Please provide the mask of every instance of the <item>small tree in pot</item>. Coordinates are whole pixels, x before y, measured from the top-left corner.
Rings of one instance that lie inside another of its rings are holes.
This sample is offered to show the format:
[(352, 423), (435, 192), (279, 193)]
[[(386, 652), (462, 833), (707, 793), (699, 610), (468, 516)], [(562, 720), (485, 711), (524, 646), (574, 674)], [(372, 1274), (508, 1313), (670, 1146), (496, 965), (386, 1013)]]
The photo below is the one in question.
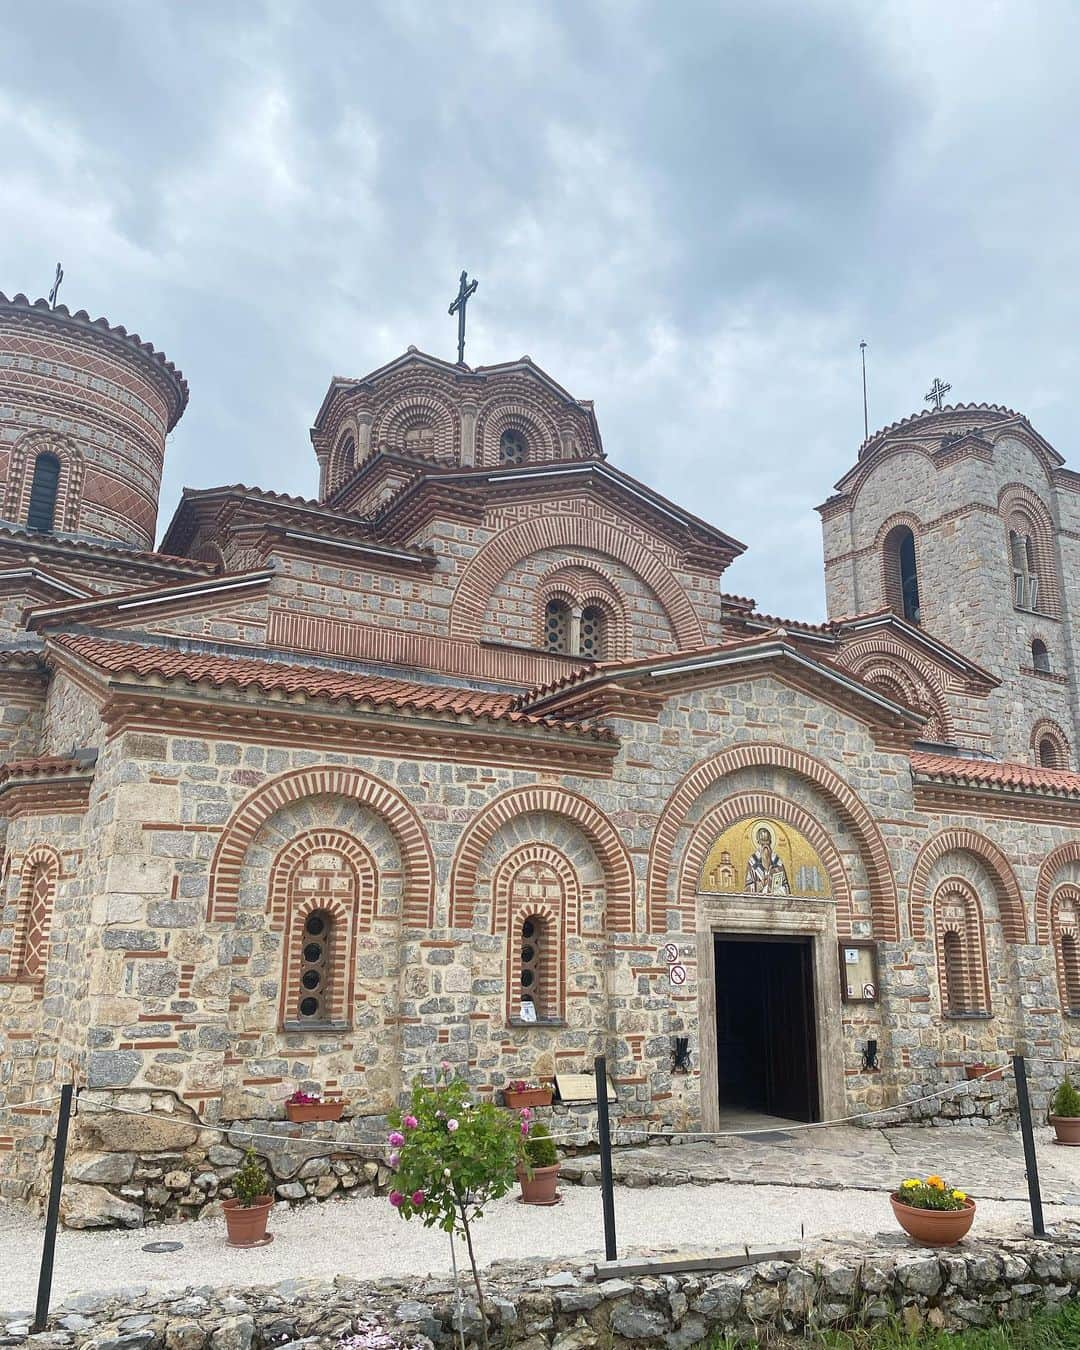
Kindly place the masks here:
[(249, 1147), (246, 1151), (244, 1160), (233, 1179), (234, 1199), (225, 1200), (223, 1207), (226, 1221), (228, 1245), (243, 1247), (263, 1245), (273, 1239), (266, 1232), (268, 1216), (273, 1203), (269, 1180), (253, 1148)]
[(1055, 1092), (1050, 1108), (1049, 1120), (1055, 1131), (1057, 1144), (1080, 1145), (1080, 1093), (1067, 1075)]
[(554, 1205), (560, 1200), (556, 1188), (561, 1165), (557, 1150), (549, 1129), (543, 1124), (532, 1124), (529, 1118), (531, 1113), (526, 1109), (521, 1112), (523, 1141), (522, 1156), (517, 1169), (522, 1201), (527, 1204), (544, 1205)]

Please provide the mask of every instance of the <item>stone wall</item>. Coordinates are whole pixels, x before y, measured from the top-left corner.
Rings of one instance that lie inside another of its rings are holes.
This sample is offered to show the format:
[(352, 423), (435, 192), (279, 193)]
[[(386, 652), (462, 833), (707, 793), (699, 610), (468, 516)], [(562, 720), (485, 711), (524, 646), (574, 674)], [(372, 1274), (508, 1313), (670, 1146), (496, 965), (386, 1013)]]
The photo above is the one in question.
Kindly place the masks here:
[[(589, 1350), (594, 1346), (648, 1346), (687, 1350), (716, 1334), (739, 1340), (875, 1325), (896, 1318), (906, 1327), (950, 1330), (995, 1326), (1059, 1306), (1080, 1292), (1080, 1225), (1062, 1223), (1047, 1242), (1012, 1234), (968, 1238), (958, 1249), (935, 1251), (916, 1248), (900, 1235), (817, 1243), (801, 1251), (747, 1263), (745, 1255), (727, 1253), (728, 1269), (643, 1272), (598, 1267), (595, 1261), (499, 1262), (483, 1276), (489, 1328), (499, 1344), (533, 1350)], [(450, 1280), (385, 1279), (372, 1284), (341, 1277), (335, 1280), (291, 1279), (280, 1284), (215, 1290), (204, 1287), (165, 1294), (135, 1290), (71, 1297), (53, 1311), (48, 1336), (28, 1345), (90, 1347), (99, 1350), (253, 1350), (302, 1344), (308, 1350), (334, 1345), (343, 1334), (385, 1328), (401, 1346), (453, 1345), (459, 1325), (470, 1345), (479, 1341), (481, 1314), (466, 1290), (460, 1320)], [(28, 1331), (25, 1317), (0, 1313), (0, 1335), (22, 1340)]]

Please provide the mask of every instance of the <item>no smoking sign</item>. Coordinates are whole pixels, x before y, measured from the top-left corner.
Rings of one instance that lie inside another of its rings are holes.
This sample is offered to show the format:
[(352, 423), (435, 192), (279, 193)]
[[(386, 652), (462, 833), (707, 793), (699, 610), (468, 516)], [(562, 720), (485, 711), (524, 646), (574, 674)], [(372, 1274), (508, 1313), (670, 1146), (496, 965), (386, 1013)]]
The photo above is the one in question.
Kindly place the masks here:
[(677, 987), (681, 986), (685, 983), (686, 977), (686, 970), (684, 966), (678, 963), (674, 963), (669, 966), (668, 974), (671, 985)]

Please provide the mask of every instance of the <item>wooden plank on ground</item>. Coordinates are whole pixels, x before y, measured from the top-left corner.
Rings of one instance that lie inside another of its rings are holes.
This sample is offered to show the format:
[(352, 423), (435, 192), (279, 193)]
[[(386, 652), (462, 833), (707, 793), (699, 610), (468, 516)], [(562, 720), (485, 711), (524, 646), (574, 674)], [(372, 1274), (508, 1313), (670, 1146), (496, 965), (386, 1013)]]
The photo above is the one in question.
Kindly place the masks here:
[(633, 1257), (606, 1262), (598, 1262), (596, 1266), (596, 1280), (603, 1280), (611, 1278), (690, 1271), (702, 1271), (731, 1269), (768, 1261), (797, 1261), (801, 1254), (801, 1249), (751, 1246), (669, 1253), (652, 1257)]

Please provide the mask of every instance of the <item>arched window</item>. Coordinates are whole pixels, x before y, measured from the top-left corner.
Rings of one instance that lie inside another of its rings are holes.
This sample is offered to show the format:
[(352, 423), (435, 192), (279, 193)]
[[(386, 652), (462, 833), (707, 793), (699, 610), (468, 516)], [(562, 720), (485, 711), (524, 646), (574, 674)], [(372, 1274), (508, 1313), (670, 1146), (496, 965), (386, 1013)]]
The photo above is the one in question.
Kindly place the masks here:
[(516, 429), (507, 429), (501, 434), (499, 444), (499, 465), (518, 465), (525, 462), (527, 451), (526, 441), (524, 435)]
[(429, 425), (417, 425), (406, 430), (404, 434), (404, 446), (406, 453), (418, 455), (429, 459), (434, 454), (435, 442), (435, 429)]
[(1080, 1015), (1080, 894), (1071, 888), (1057, 892), (1052, 901), (1052, 928), (1061, 1001), (1063, 1011), (1072, 1015)]
[(46, 452), (38, 455), (35, 462), (26, 526), (31, 530), (42, 532), (52, 532), (60, 477), (60, 461), (55, 455)]
[(1039, 766), (1050, 769), (1061, 769), (1065, 767), (1061, 760), (1060, 749), (1055, 739), (1048, 734), (1043, 734), (1037, 742), (1037, 757)]
[(1041, 673), (1051, 673), (1051, 667), (1049, 653), (1045, 643), (1040, 638), (1034, 638), (1031, 644), (1032, 666), (1035, 671)]
[(583, 609), (581, 613), (579, 655), (592, 660), (603, 660), (607, 654), (607, 640), (608, 618), (606, 610), (598, 604), (590, 604)]
[(884, 568), (886, 600), (889, 607), (913, 624), (919, 624), (921, 615), (914, 532), (906, 525), (900, 524), (890, 530), (884, 541)]
[(546, 936), (544, 921), (535, 915), (524, 919), (521, 926), (519, 961), (520, 1000), (522, 1005), (531, 1004), (538, 1020), (545, 1016), (545, 992), (543, 988), (544, 964)]
[(566, 601), (559, 599), (552, 599), (547, 602), (545, 609), (544, 647), (551, 652), (566, 654), (571, 654), (571, 607)]
[(938, 967), (942, 1014), (959, 1017), (988, 1015), (990, 1009), (981, 912), (975, 891), (964, 881), (954, 878), (943, 884), (934, 897), (934, 918), (937, 941)]
[(1012, 528), (1009, 533), (1010, 551), (1013, 574), (1014, 602), (1015, 607), (1034, 611), (1038, 609), (1040, 582), (1035, 559), (1035, 550), (1031, 535)]
[(300, 936), (299, 987), (296, 1016), (301, 1023), (324, 1024), (332, 1020), (331, 994), (332, 950), (334, 937), (332, 917), (327, 911), (315, 910), (305, 916)]

